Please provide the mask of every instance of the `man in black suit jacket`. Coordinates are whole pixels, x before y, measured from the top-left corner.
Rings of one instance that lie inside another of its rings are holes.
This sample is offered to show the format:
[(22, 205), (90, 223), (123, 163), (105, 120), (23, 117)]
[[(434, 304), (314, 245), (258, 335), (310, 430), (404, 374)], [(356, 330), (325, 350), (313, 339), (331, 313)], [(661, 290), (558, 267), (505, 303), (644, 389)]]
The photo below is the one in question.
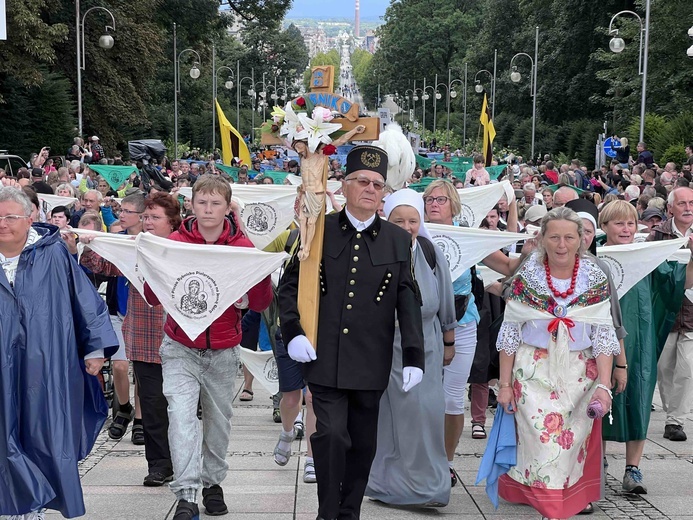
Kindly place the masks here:
[(402, 338), (405, 392), (421, 381), (424, 367), (423, 336), (418, 288), (413, 278), (411, 260), (411, 236), (404, 230), (379, 218), (376, 213), (382, 198), (387, 170), (387, 155), (382, 149), (370, 145), (356, 147), (348, 154), (343, 187), (347, 202), (343, 212), (326, 216), (320, 278), (321, 292), (318, 326), (317, 353), (305, 336), (300, 324), (297, 303), (300, 262), (294, 257), (286, 270), (279, 289), (281, 331), (290, 356), (304, 365), (304, 375), (313, 396), (313, 404), (317, 420), (317, 432), (311, 436), (318, 484), (319, 519), (357, 520), (376, 447), (378, 414), (380, 398), (388, 384), (392, 361), (395, 325), (400, 327)]

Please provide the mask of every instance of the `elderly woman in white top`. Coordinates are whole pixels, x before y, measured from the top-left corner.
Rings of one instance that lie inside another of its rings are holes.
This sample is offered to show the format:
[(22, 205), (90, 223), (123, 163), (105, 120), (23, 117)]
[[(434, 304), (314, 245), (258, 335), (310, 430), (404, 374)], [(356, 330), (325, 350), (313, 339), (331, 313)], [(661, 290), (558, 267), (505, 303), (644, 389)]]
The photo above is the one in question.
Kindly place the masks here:
[(592, 257), (584, 254), (582, 218), (568, 208), (556, 208), (543, 217), (538, 248), (522, 266), (511, 282), (507, 296), (507, 306), (497, 345), (500, 352), (500, 390), (498, 401), (508, 413), (514, 413), (518, 435), (517, 465), (500, 479), (499, 495), (508, 501), (529, 504), (547, 518), (567, 518), (580, 512), (591, 502), (599, 500), (601, 493), (601, 421), (590, 419), (587, 414), (588, 406), (596, 400), (601, 410), (608, 411), (611, 406), (611, 380), (612, 356), (621, 352), (611, 314), (611, 293), (607, 276)]

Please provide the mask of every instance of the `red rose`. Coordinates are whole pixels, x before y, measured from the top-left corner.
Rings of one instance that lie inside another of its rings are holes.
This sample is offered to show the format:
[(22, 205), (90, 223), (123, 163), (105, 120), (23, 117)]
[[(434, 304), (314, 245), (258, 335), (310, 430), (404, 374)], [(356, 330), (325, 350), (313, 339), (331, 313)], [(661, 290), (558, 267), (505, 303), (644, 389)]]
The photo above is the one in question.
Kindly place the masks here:
[(536, 488), (545, 489), (547, 488), (546, 483), (541, 480), (537, 480), (539, 479), (536, 480), (532, 482), (531, 487)]
[(598, 377), (598, 370), (595, 358), (588, 358), (586, 361), (586, 374), (587, 378), (593, 381), (596, 381)]
[(515, 380), (513, 384), (513, 387), (514, 397), (517, 402), (518, 399), (519, 401), (522, 396), (522, 383), (517, 380)]
[(331, 144), (330, 144), (323, 146), (322, 153), (325, 155), (329, 156), (334, 154), (338, 151), (337, 150), (335, 146)]
[(543, 444), (547, 444), (549, 442), (550, 438), (549, 434), (546, 432), (542, 432), (540, 436), (540, 440)]
[(534, 350), (533, 357), (534, 361), (538, 361), (539, 359), (543, 359), (548, 357), (548, 351), (547, 349), (539, 348), (535, 348)]
[(304, 107), (306, 106), (306, 102), (304, 98), (302, 97), (300, 97), (296, 99), (295, 103), (300, 107)]
[(559, 398), (559, 394), (557, 392), (553, 391), (552, 391), (550, 395), (550, 400), (558, 400)]
[(545, 417), (543, 422), (544, 426), (549, 434), (555, 433), (560, 431), (564, 423), (563, 418), (561, 414), (557, 412), (551, 412)]
[(557, 439), (557, 443), (564, 449), (568, 450), (572, 447), (574, 440), (574, 435), (572, 431), (568, 429), (569, 430), (563, 430), (560, 434)]

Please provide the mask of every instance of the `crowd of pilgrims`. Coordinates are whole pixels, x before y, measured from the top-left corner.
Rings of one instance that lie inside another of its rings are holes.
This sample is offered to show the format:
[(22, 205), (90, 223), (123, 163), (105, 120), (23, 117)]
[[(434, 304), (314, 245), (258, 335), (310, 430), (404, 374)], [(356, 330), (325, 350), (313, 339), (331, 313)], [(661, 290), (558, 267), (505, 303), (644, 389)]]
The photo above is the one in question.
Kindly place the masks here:
[[(412, 172), (411, 185), (432, 176), (423, 193), (372, 184), (381, 200), (377, 214), (412, 234), (414, 277), (418, 285), (425, 345), (425, 375), (415, 391), (402, 390), (402, 338), (396, 329), (391, 380), (381, 399), (376, 451), (364, 495), (388, 504), (445, 507), (459, 478), (455, 451), (465, 428), (465, 412), (472, 439), (488, 439), (494, 411), (515, 417), (518, 463), (499, 479), (499, 495), (508, 501), (531, 505), (547, 518), (564, 518), (590, 510), (601, 495), (609, 441), (626, 443), (623, 492), (647, 494), (641, 463), (656, 383), (666, 415), (665, 439), (685, 442), (684, 424), (691, 407), (693, 304), (682, 292), (693, 284), (693, 269), (666, 261), (618, 299), (607, 265), (596, 257), (597, 240), (605, 246), (688, 237), (693, 229), (692, 148), (687, 146), (687, 164), (659, 167), (641, 142), (636, 160), (625, 153), (599, 170), (589, 171), (576, 160), (558, 166), (549, 156), (535, 163), (512, 158), (499, 179), (491, 179), (479, 155), (462, 180), (441, 163)], [(229, 441), (232, 395), (223, 396), (223, 381), (235, 378), (239, 363), (237, 348), (221, 349), (227, 357), (207, 366), (202, 356), (178, 361), (217, 371), (219, 385), (210, 384), (198, 399), (183, 399), (173, 386), (185, 384), (173, 368), (162, 370), (162, 356), (179, 357), (178, 346), (201, 348), (189, 340), (160, 306), (150, 306), (114, 265), (89, 249), (89, 236), (79, 239), (70, 228), (135, 235), (142, 231), (184, 242), (250, 246), (231, 200), (233, 184), (275, 184), (265, 170), (300, 174), (300, 163), (275, 152), (259, 152), (232, 178), (217, 168), (214, 157), (163, 161), (155, 166), (175, 186), (169, 190), (153, 183), (145, 194), (135, 174), (116, 190), (91, 169), (78, 142), (71, 161), (55, 168), (44, 149), (15, 178), (3, 177), (0, 192), (0, 253), (5, 277), (18, 293), (22, 251), (59, 231), (65, 249), (96, 288), (104, 289), (109, 318), (117, 336), (117, 353), (97, 341), (85, 359), (87, 373), (97, 373), (88, 358), (109, 357), (117, 397), (107, 435), (120, 440), (129, 430), (133, 444), (144, 445), (149, 470), (143, 481), (145, 487), (170, 484), (180, 502), (175, 519), (197, 518), (197, 490), (191, 483), (202, 482), (202, 500), (209, 514), (224, 514), (227, 510), (220, 484), (229, 468), (223, 456)], [(482, 222), (482, 229), (527, 233), (525, 241), (488, 255), (481, 263), (504, 276), (498, 281), (483, 280), (474, 266), (452, 281), (445, 257), (429, 238), (426, 223), (454, 225), (461, 208), (459, 189), (473, 189), (505, 178), (511, 181), (516, 197), (502, 197)], [(310, 440), (317, 430), (310, 391), (275, 326), (271, 342), (279, 369), (280, 393), (274, 397), (273, 419), (282, 425), (273, 456), (278, 466), (288, 464), (296, 437), (309, 439), (302, 480), (309, 484), (317, 481)], [(268, 278), (210, 326), (212, 340), (256, 349), (261, 329), (266, 332), (273, 292)], [(81, 513), (79, 502), (45, 500), (21, 518), (42, 518), (42, 507), (61, 510), (66, 517)], [(193, 460), (197, 425), (179, 417), (193, 409), (205, 429), (204, 466)], [(41, 193), (78, 198), (74, 204), (57, 206), (46, 212), (38, 197)], [(287, 230), (265, 250), (295, 252), (295, 233)], [(659, 311), (661, 287), (679, 295), (676, 308)], [(253, 375), (244, 369), (240, 401), (253, 401)], [(90, 150), (101, 164), (124, 164), (121, 157), (108, 158), (97, 140)], [(336, 158), (330, 162), (330, 179), (342, 180), (349, 175)], [(29, 201), (25, 235), (12, 229)], [(591, 419), (584, 411), (596, 401), (607, 416)], [(0, 514), (18, 513), (0, 490)], [(213, 215), (216, 234), (195, 216), (200, 212)], [(20, 235), (24, 242), (17, 252), (6, 246)], [(181, 196), (179, 189), (193, 186), (193, 199)], [(129, 370), (136, 380), (135, 395), (130, 395)], [(336, 211), (344, 211), (333, 195), (329, 193)], [(83, 306), (98, 305), (89, 295)], [(446, 149), (443, 163), (456, 154)], [(221, 210), (210, 208), (219, 197)]]

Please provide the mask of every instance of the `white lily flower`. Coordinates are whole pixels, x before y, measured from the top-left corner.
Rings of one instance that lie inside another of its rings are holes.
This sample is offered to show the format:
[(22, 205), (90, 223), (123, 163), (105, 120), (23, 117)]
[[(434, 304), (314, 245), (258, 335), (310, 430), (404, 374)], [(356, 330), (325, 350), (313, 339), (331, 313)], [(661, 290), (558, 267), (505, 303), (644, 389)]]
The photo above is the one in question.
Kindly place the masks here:
[(302, 113), (298, 115), (301, 126), (307, 131), (308, 136), (308, 147), (311, 152), (314, 153), (320, 144), (330, 144), (332, 140), (329, 135), (341, 129), (341, 124), (339, 124), (324, 122), (321, 114), (316, 114), (317, 118), (313, 119)]
[(280, 129), (280, 136), (285, 137), (289, 142), (296, 140), (297, 136), (303, 129), (298, 118), (289, 101), (284, 110), (285, 113), (284, 118), (284, 122)]

